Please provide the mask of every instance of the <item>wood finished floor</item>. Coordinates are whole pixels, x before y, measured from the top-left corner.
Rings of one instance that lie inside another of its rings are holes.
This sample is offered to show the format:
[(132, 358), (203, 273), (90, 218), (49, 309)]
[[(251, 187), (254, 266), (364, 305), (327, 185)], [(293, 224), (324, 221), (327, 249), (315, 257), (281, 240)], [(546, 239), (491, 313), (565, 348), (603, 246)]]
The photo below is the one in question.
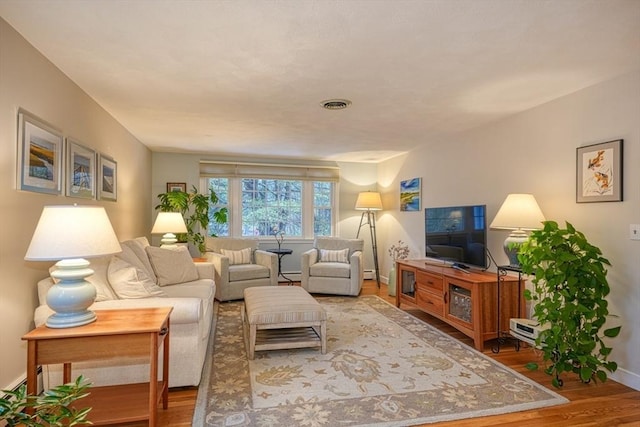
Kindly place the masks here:
[[(428, 426), (482, 427), (487, 426), (516, 426), (520, 427), (535, 426), (553, 427), (558, 426), (605, 426), (609, 427), (620, 426), (640, 426), (640, 392), (610, 380), (604, 383), (592, 384), (584, 384), (569, 376), (564, 376), (564, 385), (562, 389), (554, 390), (571, 401), (567, 404), (558, 406), (508, 414), (433, 424)], [(158, 427), (173, 427), (190, 426), (197, 396), (197, 387), (187, 388), (171, 389), (169, 395), (169, 408), (165, 410), (160, 409)], [(518, 352), (511, 346), (503, 346), (499, 354), (492, 353), (490, 342), (485, 344), (484, 353), (507, 366), (550, 389), (550, 377), (542, 372), (528, 370), (523, 366), (536, 358), (531, 348), (523, 348)], [(405, 311), (425, 321), (468, 345), (473, 346), (472, 340), (450, 326), (420, 311), (403, 305)], [(394, 297), (388, 297), (387, 287), (383, 284), (379, 290), (374, 281), (365, 281), (361, 295), (378, 295), (395, 305)], [(136, 427), (146, 425), (146, 423), (121, 424), (127, 427)]]

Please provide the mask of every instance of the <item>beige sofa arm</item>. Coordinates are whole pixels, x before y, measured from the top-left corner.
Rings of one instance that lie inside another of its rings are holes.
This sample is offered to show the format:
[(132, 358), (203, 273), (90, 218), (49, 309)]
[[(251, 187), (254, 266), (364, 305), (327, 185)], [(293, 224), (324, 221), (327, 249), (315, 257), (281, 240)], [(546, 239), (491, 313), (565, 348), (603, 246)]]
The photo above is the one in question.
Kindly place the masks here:
[(255, 258), (255, 263), (269, 268), (271, 285), (276, 286), (278, 277), (278, 258), (277, 254), (269, 252), (262, 250), (257, 250), (254, 252)]
[(308, 286), (310, 275), (310, 267), (314, 264), (318, 262), (318, 250), (314, 248), (306, 251), (302, 253), (301, 264), (301, 283), (302, 287), (308, 290)]
[(362, 251), (354, 251), (350, 257), (350, 266), (351, 288), (353, 295), (358, 295), (362, 284), (364, 279), (364, 272), (363, 255)]
[(205, 252), (204, 256), (208, 262), (213, 264), (215, 272), (215, 281), (218, 288), (228, 285), (229, 277), (228, 270), (229, 272), (229, 259), (221, 254), (213, 252)]
[(199, 279), (215, 279), (215, 268), (213, 262), (196, 262), (195, 264), (198, 274)]

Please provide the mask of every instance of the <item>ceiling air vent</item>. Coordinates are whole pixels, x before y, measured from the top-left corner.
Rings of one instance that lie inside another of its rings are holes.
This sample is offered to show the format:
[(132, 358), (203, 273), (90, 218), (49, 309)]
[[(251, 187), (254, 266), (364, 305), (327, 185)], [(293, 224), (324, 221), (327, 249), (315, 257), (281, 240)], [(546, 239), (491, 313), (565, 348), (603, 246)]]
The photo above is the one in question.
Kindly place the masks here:
[(331, 100), (326, 100), (321, 102), (321, 106), (326, 109), (331, 110), (339, 110), (344, 109), (351, 105), (351, 101), (344, 99), (329, 99)]

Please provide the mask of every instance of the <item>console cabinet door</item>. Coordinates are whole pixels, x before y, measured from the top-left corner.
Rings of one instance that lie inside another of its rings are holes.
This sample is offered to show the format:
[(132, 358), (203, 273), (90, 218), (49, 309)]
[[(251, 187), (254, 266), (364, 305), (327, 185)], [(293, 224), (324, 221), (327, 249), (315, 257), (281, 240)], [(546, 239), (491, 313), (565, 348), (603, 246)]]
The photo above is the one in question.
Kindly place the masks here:
[(398, 263), (397, 265), (396, 278), (396, 294), (399, 301), (405, 300), (416, 305), (416, 285), (417, 273), (415, 268)]
[(474, 330), (474, 301), (477, 297), (474, 293), (474, 288), (473, 284), (455, 280), (445, 279), (445, 318), (449, 321), (466, 328), (471, 331)]

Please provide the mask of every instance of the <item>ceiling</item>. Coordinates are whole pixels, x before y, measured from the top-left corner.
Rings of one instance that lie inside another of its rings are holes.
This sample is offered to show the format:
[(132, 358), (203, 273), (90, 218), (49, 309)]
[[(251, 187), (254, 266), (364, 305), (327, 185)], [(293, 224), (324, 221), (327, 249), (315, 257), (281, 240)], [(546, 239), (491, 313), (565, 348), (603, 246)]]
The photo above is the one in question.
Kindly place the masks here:
[[(206, 152), (220, 155), (367, 162), (379, 162), (426, 143), (451, 138), (452, 134), (495, 121), (633, 70), (640, 68), (640, 0), (282, 0), (239, 0), (235, 1), (191, 0), (0, 0), (0, 15), (152, 151)], [(348, 109), (333, 112), (320, 107), (322, 100), (345, 97), (353, 102)]]

